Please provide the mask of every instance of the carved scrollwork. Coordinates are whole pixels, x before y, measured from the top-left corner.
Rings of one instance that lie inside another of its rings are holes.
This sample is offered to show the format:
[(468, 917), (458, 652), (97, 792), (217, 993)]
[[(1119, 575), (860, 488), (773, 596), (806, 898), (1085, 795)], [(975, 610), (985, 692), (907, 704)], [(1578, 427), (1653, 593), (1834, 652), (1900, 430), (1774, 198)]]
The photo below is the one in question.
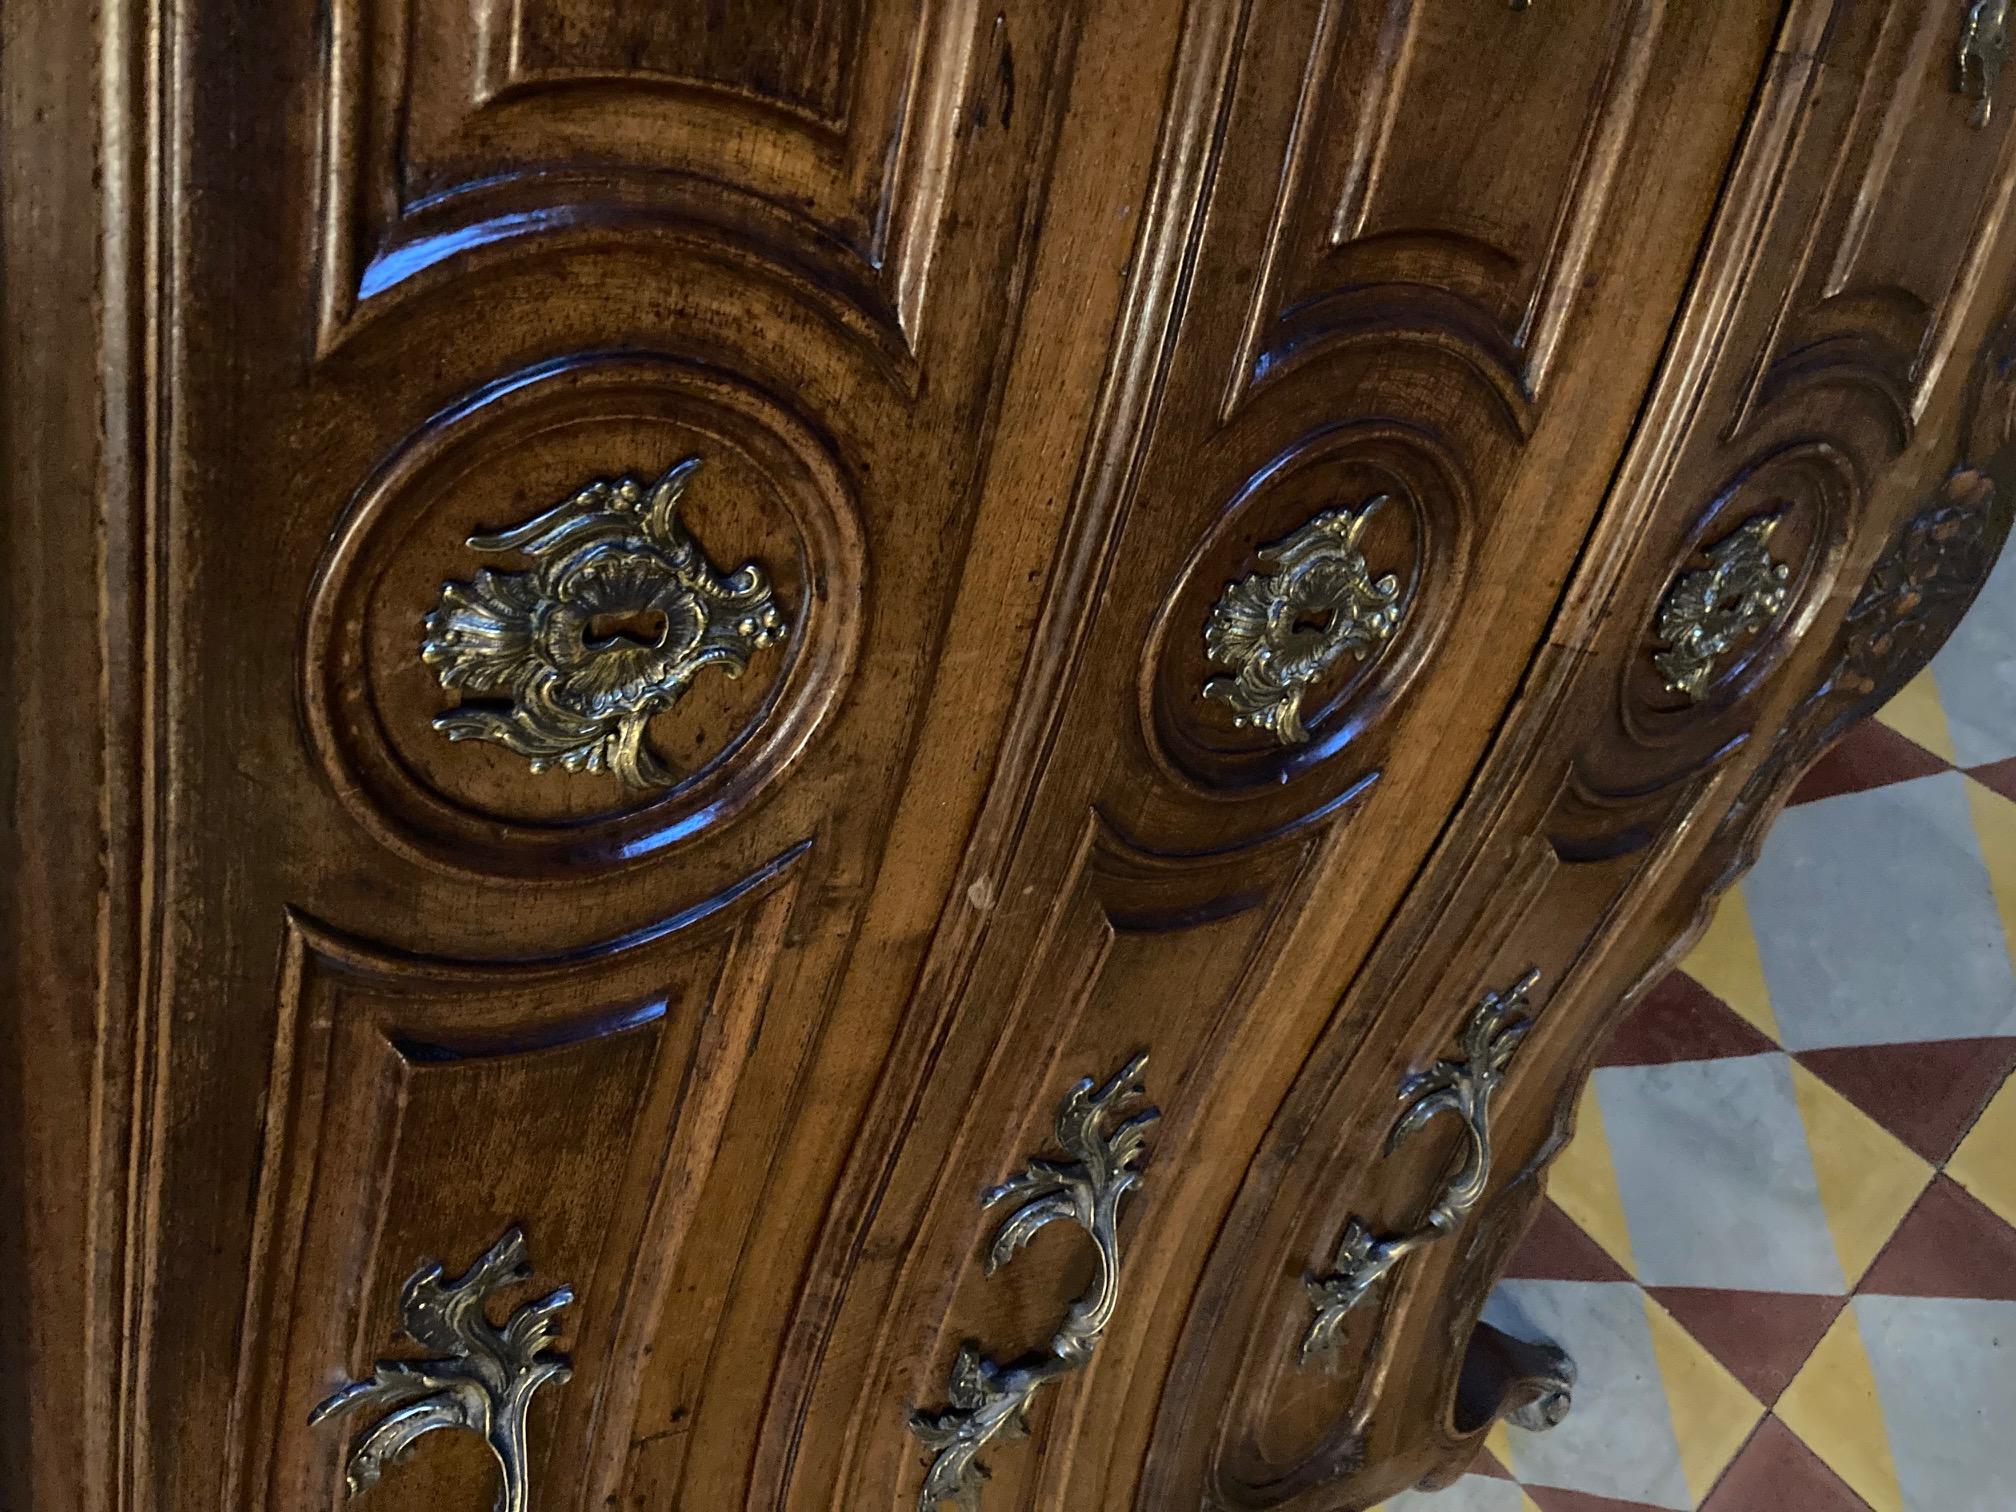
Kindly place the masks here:
[(1960, 94), (1976, 102), (1970, 121), (1977, 127), (1985, 127), (1991, 119), (1993, 96), (2008, 55), (2010, 0), (1970, 0), (1965, 9), (1956, 59), (1957, 69), (1955, 87)]
[(556, 1315), (575, 1299), (567, 1286), (517, 1308), (500, 1328), (489, 1321), (484, 1308), (491, 1295), (530, 1276), (524, 1234), (514, 1225), (461, 1278), (444, 1283), (439, 1262), (427, 1262), (407, 1280), (401, 1294), (401, 1328), (414, 1341), (437, 1352), (437, 1358), (418, 1361), (380, 1360), (370, 1378), (347, 1385), (313, 1408), (309, 1424), (367, 1408), (384, 1408), (384, 1416), (352, 1444), (347, 1465), (347, 1489), (353, 1497), (375, 1486), (386, 1467), (402, 1458), (419, 1438), (432, 1431), (460, 1429), (484, 1438), (502, 1472), (495, 1512), (528, 1512), (531, 1505), (526, 1446), (527, 1414), (533, 1397), (543, 1385), (568, 1381), (572, 1372), (566, 1358), (546, 1356), (554, 1341)]
[(1796, 775), (1859, 720), (1871, 714), (1926, 667), (1980, 593), (2007, 542), (2016, 505), (2009, 479), (2016, 462), (2016, 315), (2005, 312), (1975, 361), (1953, 463), (1913, 513), (1899, 523), (1870, 568), (1827, 652), (1822, 675), (1788, 718), (1720, 821), (1712, 845), (1724, 859), (1707, 892), (1718, 896), (1755, 862), (1766, 822)]
[(632, 788), (666, 788), (676, 776), (648, 747), (648, 721), (676, 703), (699, 673), (712, 666), (739, 678), (755, 653), (785, 640), (790, 628), (761, 567), (752, 561), (726, 575), (713, 565), (677, 518), (681, 497), (702, 459), (693, 456), (676, 464), (654, 483), (632, 476), (591, 482), (553, 509), (508, 530), (467, 540), (478, 551), (521, 551), (536, 564), (526, 573), (477, 572), (472, 582), (446, 582), (438, 606), (427, 618), (421, 653), (445, 689), (480, 699), (508, 699), (508, 708), (465, 702), (433, 720), (451, 740), (488, 739), (528, 758), (533, 770), (612, 771)]
[(1204, 634), (1209, 660), (1234, 670), (1234, 676), (1207, 681), (1202, 692), (1232, 709), (1237, 726), (1265, 729), (1282, 745), (1299, 745), (1311, 738), (1299, 715), (1304, 694), (1346, 653), (1363, 662), (1391, 637), (1401, 617), (1401, 580), (1394, 572), (1373, 578), (1359, 543), (1365, 528), (1389, 496), (1379, 494), (1356, 511), (1344, 506), (1321, 512), (1285, 538), (1260, 549), (1257, 556), (1263, 568), (1229, 584), (1207, 618)]
[(1348, 1223), (1329, 1274), (1309, 1277), (1305, 1283), (1316, 1314), (1302, 1341), (1300, 1359), (1305, 1368), (1333, 1356), (1346, 1317), (1408, 1255), (1451, 1233), (1484, 1196), (1492, 1167), (1491, 1103), (1514, 1052), (1531, 1029), (1528, 996), (1540, 977), (1531, 970), (1507, 992), (1487, 991), (1473, 1011), (1462, 1034), (1463, 1058), (1438, 1060), (1428, 1072), (1408, 1078), (1400, 1087), (1404, 1109), (1390, 1131), (1385, 1145), (1389, 1152), (1444, 1112), (1456, 1114), (1464, 1127), (1465, 1146), (1461, 1162), (1443, 1185), (1421, 1224), (1403, 1234), (1379, 1236), (1357, 1217)]
[(1743, 641), (1760, 631), (1783, 609), (1790, 595), (1791, 567), (1772, 556), (1769, 541), (1784, 517), (1775, 514), (1754, 516), (1704, 552), (1709, 566), (1680, 574), (1661, 602), (1655, 632), (1665, 648), (1653, 655), (1668, 690), (1697, 702), (1705, 696), (1721, 659)]
[(1086, 1366), (1118, 1307), (1119, 1261), (1117, 1226), (1122, 1199), (1138, 1184), (1147, 1131), (1161, 1116), (1152, 1105), (1121, 1116), (1143, 1093), (1144, 1051), (1102, 1086), (1083, 1078), (1065, 1095), (1056, 1118), (1057, 1140), (1069, 1159), (1035, 1158), (1024, 1172), (982, 1194), (982, 1209), (1020, 1200), (996, 1231), (985, 1265), (990, 1277), (1050, 1222), (1068, 1219), (1084, 1230), (1094, 1243), (1099, 1267), (1091, 1288), (1073, 1304), (1045, 1353), (1020, 1364), (1002, 1365), (984, 1355), (976, 1342), (963, 1344), (952, 1371), (946, 1410), (913, 1413), (910, 1427), (933, 1455), (918, 1501), (919, 1512), (933, 1512), (948, 1501), (963, 1512), (978, 1512), (987, 1471), (977, 1457), (992, 1441), (1026, 1436), (1028, 1406), (1040, 1388)]
[(1846, 619), (1846, 640), (1841, 658), (1827, 682), (1832, 688), (1862, 697), (1878, 689), (1888, 668), (1923, 665), (1952, 632), (1994, 564), (1989, 545), (1993, 481), (1976, 469), (1958, 468), (1945, 479), (1939, 502), (1907, 521), (1871, 571)]
[[(1842, 626), (1835, 656), (1821, 682), (1794, 712), (1772, 747), (1771, 756), (1754, 771), (1722, 820), (1719, 834), (1755, 826), (1772, 795), (1782, 790), (1787, 773), (1805, 765), (1852, 724), (1874, 710), (1921, 670), (1954, 630), (1992, 569), (1999, 543), (1995, 482), (1984, 470), (1964, 465), (1949, 472), (1932, 504), (1905, 521), (1871, 569)], [(1736, 847), (1729, 877), (1750, 863), (1750, 845)]]

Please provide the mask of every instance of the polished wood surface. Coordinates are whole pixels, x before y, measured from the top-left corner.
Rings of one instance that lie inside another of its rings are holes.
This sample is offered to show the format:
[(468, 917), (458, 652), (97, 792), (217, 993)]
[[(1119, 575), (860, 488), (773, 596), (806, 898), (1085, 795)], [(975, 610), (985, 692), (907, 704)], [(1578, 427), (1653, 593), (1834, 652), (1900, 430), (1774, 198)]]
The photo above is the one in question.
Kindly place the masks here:
[[(79, 8), (34, 0), (0, 14), (5, 453), (0, 654), (11, 699), (0, 1106), (0, 1505), (73, 1512), (334, 1508), (357, 1421), (308, 1422), (318, 1401), (402, 1351), (400, 1283), (430, 1259), (454, 1275), (518, 1224), (535, 1272), (494, 1310), (572, 1285), (560, 1332), (573, 1372), (530, 1407), (530, 1508), (914, 1508), (930, 1459), (910, 1417), (945, 1408), (963, 1343), (1005, 1363), (1041, 1353), (1094, 1275), (1087, 1235), (1060, 1221), (990, 1275), (981, 1191), (1057, 1151), (1059, 1099), (1142, 1053), (1157, 1122), (1119, 1220), (1118, 1303), (1090, 1358), (1032, 1398), (1032, 1439), (989, 1442), (985, 1509), (1358, 1508), (1461, 1471), (1492, 1419), (1550, 1389), (1547, 1357), (1474, 1323), (1534, 1204), (1604, 1030), (1683, 948), (1807, 762), (1925, 663), (1994, 559), (2016, 498), (2014, 99), (1979, 116), (1959, 67), (1964, 4), (1196, 0), (669, 7), (613, 0), (351, 0)], [(758, 564), (789, 626), (736, 677), (705, 671), (648, 728), (675, 780), (646, 790), (435, 728), (459, 698), (420, 647), (447, 584), (527, 565), (471, 546), (606, 478), (651, 479), (693, 456), (678, 518), (714, 565)], [(1203, 630), (1224, 594), (1315, 515), (1384, 497), (1358, 543), (1400, 608), (1391, 634), (1308, 683), (1299, 745), (1237, 720)], [(1532, 971), (1531, 1025), (1493, 1102), (1492, 1166), (1478, 1202), (1349, 1311), (1328, 1362), (1302, 1361), (1311, 1294), (1354, 1219), (1393, 1234), (1420, 1224), (1459, 1150), (1452, 1119), (1387, 1148), (1400, 1086), (1457, 1047), (1474, 1004)], [(1658, 671), (1660, 604), (1736, 528), (1768, 515), (1787, 591), (1691, 700)], [(477, 1436), (430, 1433), (358, 1505), (483, 1512), (498, 1474)]]

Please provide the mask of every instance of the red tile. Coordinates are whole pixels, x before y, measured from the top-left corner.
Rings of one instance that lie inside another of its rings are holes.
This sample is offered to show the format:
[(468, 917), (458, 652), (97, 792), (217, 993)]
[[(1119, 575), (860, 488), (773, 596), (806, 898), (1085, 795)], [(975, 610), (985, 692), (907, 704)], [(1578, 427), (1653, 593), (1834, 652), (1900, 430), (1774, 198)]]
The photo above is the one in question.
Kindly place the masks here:
[(1468, 1473), (1497, 1479), (1508, 1480), (1515, 1479), (1511, 1471), (1504, 1466), (1487, 1447), (1478, 1451), (1475, 1459), (1470, 1466)]
[(1701, 1508), (1701, 1512), (1869, 1512), (1869, 1506), (1778, 1419), (1767, 1416), (1730, 1465)]
[(1631, 1280), (1630, 1275), (1553, 1201), (1543, 1201), (1532, 1226), (1503, 1273), (1508, 1278), (1541, 1280), (1614, 1282)]
[(1674, 971), (1649, 991), (1628, 1013), (1602, 1051), (1598, 1064), (1604, 1066), (1652, 1065), (1752, 1055), (1777, 1051), (1774, 1043), (1720, 999), (1683, 972)]
[(1848, 793), (1858, 792), (1950, 770), (1950, 763), (1872, 718), (1863, 720), (1813, 766), (1796, 787), (1788, 802), (1795, 805)]
[(1767, 1407), (1774, 1404), (1833, 1322), (1847, 1298), (1840, 1296), (1698, 1288), (1650, 1287), (1646, 1291)]
[(1799, 1051), (1794, 1058), (1931, 1163), (1944, 1162), (2016, 1064), (2016, 1036)]
[(2016, 756), (2003, 760), (1965, 769), (1968, 775), (2006, 798), (2016, 801)]
[(1858, 1286), (1858, 1294), (1874, 1294), (2016, 1301), (2016, 1228), (2012, 1228), (1948, 1176), (1941, 1174), (1928, 1186)]

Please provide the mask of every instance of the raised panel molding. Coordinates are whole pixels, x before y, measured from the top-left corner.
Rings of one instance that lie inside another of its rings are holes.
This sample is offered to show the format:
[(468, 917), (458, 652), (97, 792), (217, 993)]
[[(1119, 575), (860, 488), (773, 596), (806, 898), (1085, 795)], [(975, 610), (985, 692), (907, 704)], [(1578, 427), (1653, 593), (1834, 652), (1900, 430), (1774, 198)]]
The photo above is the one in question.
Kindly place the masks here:
[(806, 4), (804, 27), (767, 26), (767, 46), (738, 49), (677, 13), (607, 0), (338, 0), (328, 21), (323, 124), (318, 349), (331, 352), (360, 320), (494, 247), (552, 245), (585, 236), (671, 237), (785, 283), (910, 379), (977, 30), (976, 0), (864, 0), (852, 11)]
[(789, 0), (775, 7), (672, 6), (647, 0), (472, 0), (480, 62), (479, 101), (486, 104), (510, 90), (602, 79), (720, 92), (798, 116), (837, 135), (844, 132), (863, 41), (861, 0)]
[[(1395, 319), (1394, 292), (1404, 287), (1404, 316), (1472, 343), (1497, 374), (1516, 413), (1541, 390), (1575, 301), (1660, 38), (1665, 0), (1615, 6), (1591, 0), (1548, 7), (1545, 16), (1451, 0), (1389, 0), (1383, 8), (1323, 0), (1313, 22), (1271, 219), (1222, 413), (1229, 418), (1252, 389), (1317, 348)], [(1484, 101), (1454, 112), (1451, 99), (1475, 100), (1480, 87), (1500, 91), (1496, 112)]]
[(1730, 432), (1746, 427), (1779, 390), (1818, 377), (1859, 369), (1897, 405), (1906, 430), (1921, 417), (1959, 339), (2016, 184), (2016, 140), (2007, 111), (1993, 114), (1985, 127), (1974, 124), (1969, 102), (1953, 91), (1954, 55), (1965, 7), (1937, 4), (1878, 7), (1805, 5), (1822, 62), (1802, 79), (1788, 151), (1798, 166), (1773, 187), (1773, 198), (1821, 182), (1824, 191), (1790, 260), (1793, 271), (1755, 355)]
[[(525, 1229), (543, 1275), (567, 1278), (578, 1298), (564, 1322), (576, 1380), (535, 1404), (530, 1437), (542, 1506), (602, 1509), (620, 1488), (640, 1379), (634, 1362), (650, 1344), (758, 1022), (808, 846), (797, 846), (722, 894), (635, 935), (561, 958), (497, 963), (425, 959), (354, 941), (290, 914), (279, 980), (280, 1015), (233, 1425), (231, 1508), (340, 1506), (344, 1434), (307, 1429), (309, 1409), (344, 1381), (364, 1374), (398, 1329), (397, 1285), (422, 1257), (474, 1255), (512, 1224)], [(398, 1468), (399, 1492), (413, 1505), (470, 1506), (472, 1464), (431, 1440)]]
[[(1462, 1237), (1423, 1252), (1379, 1287), (1346, 1320), (1331, 1369), (1311, 1369), (1301, 1351), (1311, 1318), (1307, 1281), (1333, 1270), (1338, 1240), (1354, 1217), (1382, 1230), (1409, 1227), (1444, 1179), (1456, 1143), (1449, 1128), (1431, 1128), (1399, 1150), (1384, 1144), (1397, 1107), (1387, 1091), (1446, 1055), (1480, 994), (1539, 968), (1538, 1022), (1548, 1022), (1561, 962), (1533, 955), (1518, 926), (1534, 915), (1566, 870), (1547, 844), (1532, 839), (1480, 846), (1471, 852), (1437, 943), (1405, 929), (1360, 976), (1411, 1010), (1384, 1017), (1375, 1003), (1346, 996), (1255, 1154), (1193, 1294), (1174, 1373), (1186, 1389), (1167, 1394), (1135, 1507), (1163, 1506), (1179, 1487), (1207, 1485), (1212, 1506), (1251, 1508), (1369, 1504), (1403, 1482), (1383, 1463), (1378, 1493), (1354, 1477), (1390, 1418), (1419, 1424), (1395, 1399), (1420, 1390), (1425, 1376), (1453, 1378), (1456, 1361), (1420, 1348), (1415, 1316)], [(1505, 1096), (1518, 1099), (1524, 1067), (1515, 1067)], [(1385, 1094), (1368, 1099), (1360, 1089), (1373, 1083)]]
[[(1162, 1273), (1199, 1256), (1159, 1236), (1215, 1151), (1201, 1151), (1187, 1170), (1182, 1150), (1210, 1142), (1214, 1085), (1238, 1072), (1225, 1050), (1264, 996), (1324, 848), (1335, 843), (1339, 826), (1313, 826), (1236, 849), (1185, 856), (1143, 850), (1095, 811), (1087, 816), (1027, 959), (1006, 997), (970, 996), (932, 1037), (944, 1049), (885, 1181), (838, 1299), (810, 1295), (791, 1332), (809, 1342), (813, 1357), (785, 1372), (813, 1389), (788, 1407), (797, 1423), (851, 1421), (844, 1461), (820, 1468), (761, 1466), (748, 1503), (854, 1507), (915, 1495), (925, 1469), (904, 1426), (908, 1405), (935, 1402), (962, 1341), (991, 1312), (988, 1332), (1012, 1340), (1038, 1337), (1078, 1289), (1047, 1244), (1018, 1260), (1015, 1288), (987, 1280), (981, 1265), (987, 1224), (971, 1203), (972, 1192), (1007, 1175), (1019, 1151), (1046, 1140), (1052, 1088), (1121, 1045), (1119, 1064), (1141, 1050), (1151, 1054), (1155, 1100), (1166, 1113), (1153, 1158), (1167, 1183), (1127, 1218), (1119, 1313), (1094, 1365), (1045, 1406), (1048, 1442), (1089, 1446), (1105, 1437), (1087, 1419), (1112, 1410), (1118, 1394), (1099, 1382), (1124, 1378), (1141, 1331), (1154, 1326)], [(988, 1508), (1079, 1506), (1064, 1485), (1080, 1468), (1004, 1440), (989, 1450)], [(963, 1112), (949, 1141), (939, 1102), (955, 1098)], [(1179, 994), (1195, 1008), (1179, 1016), (1156, 1011)], [(793, 1436), (804, 1430), (774, 1421), (770, 1432)]]

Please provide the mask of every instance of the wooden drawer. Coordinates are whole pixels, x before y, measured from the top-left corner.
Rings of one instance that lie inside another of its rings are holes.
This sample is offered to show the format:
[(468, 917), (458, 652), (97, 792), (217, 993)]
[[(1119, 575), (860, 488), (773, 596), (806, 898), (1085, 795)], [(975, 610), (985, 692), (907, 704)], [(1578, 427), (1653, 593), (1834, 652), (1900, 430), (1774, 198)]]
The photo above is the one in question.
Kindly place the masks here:
[[(1176, 1374), (1193, 1389), (1162, 1401), (1143, 1497), (1204, 1483), (1225, 1506), (1368, 1506), (1409, 1485), (1459, 1474), (1495, 1416), (1554, 1390), (1553, 1371), (1475, 1322), (1485, 1297), (1537, 1204), (1599, 1047), (1625, 1007), (1679, 959), (1802, 771), (1831, 740), (1917, 673), (1963, 613), (2008, 535), (2016, 475), (2009, 401), (2011, 245), (2001, 231), (2013, 151), (2006, 113), (1978, 126), (1946, 85), (1948, 17), (1796, 5), (1788, 16), (1665, 362), (1541, 657), (1447, 834), (1299, 1076), (1247, 1175), (1191, 1306)], [(1668, 687), (1661, 622), (1692, 576), (1717, 570), (1716, 549), (1761, 519), (1784, 577), (1727, 572), (1717, 591), (1734, 611), (1746, 582), (1776, 586), (1695, 686)], [(1397, 1120), (1441, 1060), (1488, 1118), (1489, 1176), (1446, 1233), (1386, 1270), (1343, 1250), (1356, 1224), (1374, 1240), (1414, 1232), (1461, 1174), (1467, 1136), (1454, 1108), (1392, 1145)], [(1495, 1093), (1479, 1009), (1531, 971), (1531, 998), (1492, 1023), (1528, 1028), (1499, 1047), (1506, 1061)], [(1906, 206), (1935, 161), (1952, 187), (1934, 229)], [(1307, 1362), (1299, 1354), (1327, 1300), (1336, 1345)]]
[[(0, 1227), (23, 1283), (0, 1294), (0, 1334), (27, 1342), (1, 1386), (0, 1502), (59, 1512), (262, 1512), (359, 1504), (456, 1512), (645, 1509), (1357, 1507), (1459, 1466), (1491, 1415), (1540, 1389), (1474, 1316), (1533, 1199), (1599, 1035), (1732, 873), (1803, 762), (1930, 655), (2007, 531), (2010, 117), (1953, 91), (1962, 6), (1628, 0), (1061, 0), (670, 7), (613, 0), (194, 0), (106, 13), (24, 4), (4, 19), (8, 377), (0, 439), (28, 502), (0, 511), (0, 573), (23, 594), (0, 652), (18, 699), (0, 1058), (20, 1067), (21, 1108), (0, 1120)], [(1455, 1087), (1493, 1054), (1490, 1029), (1513, 1033), (1479, 1179), (1300, 1356), (1343, 1235), (1407, 1236), (1450, 1183), (1460, 1121), (1441, 1112), (1389, 1151), (1402, 1085), (1441, 1058)], [(1464, 1041), (1488, 990), (1507, 1011)]]
[[(918, 1031), (899, 1037), (817, 1266), (845, 1275), (813, 1315), (803, 1363), (787, 1362), (796, 1471), (757, 1468), (758, 1504), (854, 1506), (918, 1484), (918, 1448), (883, 1429), (913, 1411), (943, 1412), (965, 1342), (1002, 1365), (1044, 1348), (1091, 1275), (1088, 1242), (1061, 1223), (990, 1278), (981, 1263), (994, 1223), (974, 1195), (1052, 1150), (1055, 1103), (1080, 1076), (1101, 1080), (1147, 1049), (1146, 1094), (1161, 1110), (1136, 1216), (1129, 1218), (1122, 1300), (1090, 1372), (1034, 1408), (1043, 1448), (987, 1447), (989, 1506), (1121, 1506), (1161, 1445), (1155, 1413), (1190, 1394), (1168, 1375), (1199, 1268), (1288, 1086), (1435, 840), (1420, 817), (1455, 805), (1534, 655), (1628, 429), (1638, 397), (1663, 334), (1649, 303), (1677, 299), (1685, 268), (1666, 255), (1699, 236), (1733, 135), (1672, 159), (1652, 125), (1681, 100), (1721, 99), (1732, 126), (1769, 38), (1756, 21), (1584, 7), (1560, 18), (1609, 48), (1605, 68), (1524, 30), (1537, 16), (1416, 7), (1404, 45), (1365, 19), (1311, 7), (1243, 32), (1190, 26), (1180, 39), (1173, 98), (1205, 90), (1219, 134), (1185, 183), (1202, 206), (1182, 258), (1189, 284), (1160, 338), (1117, 494), (1082, 497), (1072, 525), (1086, 538), (1050, 591), (1064, 664), (1024, 681), (1046, 701), (1047, 762), (1011, 800), (999, 850), (969, 852), (962, 878), (988, 917), (919, 998)], [(1346, 656), (1301, 696), (1304, 742), (1233, 723), (1240, 706), (1212, 695), (1207, 627), (1225, 603), (1308, 548), (1311, 519), (1340, 506), (1353, 512), (1388, 496), (1356, 542), (1367, 579), (1398, 578), (1400, 628), (1365, 661)], [(1562, 73), (1556, 103), (1599, 92), (1613, 137), (1584, 142), (1582, 112), (1483, 144), (1443, 137), (1438, 81), (1490, 46), (1530, 48)], [(1486, 257), (1456, 212), (1404, 235), (1368, 229), (1408, 211), (1413, 176), (1433, 171), (1453, 200), (1515, 184), (1559, 209), (1529, 222), (1535, 242)], [(1327, 148), (1354, 110), (1389, 139), (1390, 180)], [(1574, 307), (1544, 360), (1519, 316), (1493, 328), (1492, 308), (1539, 309), (1550, 296)], [(1330, 208), (1347, 192), (1368, 197), (1351, 235), (1337, 236)], [(1160, 1506), (1207, 1483), (1188, 1477), (1137, 1494)], [(1419, 72), (1388, 80), (1380, 47), (1402, 48)], [(1587, 147), (1584, 183), (1557, 178), (1572, 143)], [(1493, 307), (1488, 278), (1515, 270), (1522, 292)], [(1572, 257), (1581, 270), (1556, 285), (1547, 259)], [(1411, 129), (1423, 155), (1399, 168)], [(1330, 279), (1325, 301), (1292, 291)]]

